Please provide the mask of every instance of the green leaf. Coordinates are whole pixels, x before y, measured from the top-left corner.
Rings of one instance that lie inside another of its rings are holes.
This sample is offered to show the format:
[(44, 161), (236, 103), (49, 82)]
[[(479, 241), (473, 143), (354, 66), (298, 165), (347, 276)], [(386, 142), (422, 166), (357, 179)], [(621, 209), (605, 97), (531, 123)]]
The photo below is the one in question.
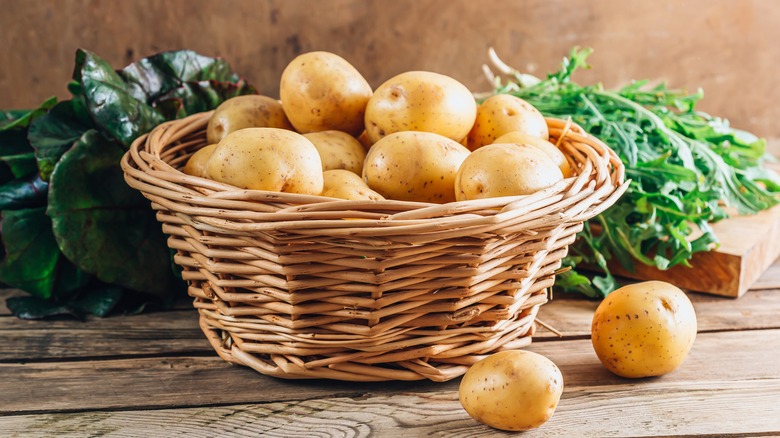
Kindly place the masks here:
[(46, 100), (37, 108), (33, 110), (24, 112), (23, 114), (16, 113), (17, 117), (9, 123), (3, 124), (0, 127), (0, 131), (13, 130), (23, 130), (28, 127), (31, 121), (40, 116), (46, 113), (49, 109), (55, 105), (57, 101), (57, 97), (51, 97)]
[(147, 132), (165, 120), (164, 116), (151, 106), (143, 99), (133, 94), (134, 90), (129, 87), (118, 73), (105, 61), (93, 53), (81, 49), (77, 51), (74, 79), (81, 83), (87, 106), (94, 122), (100, 128), (127, 147), (138, 137)]
[(29, 293), (40, 298), (48, 298), (58, 295), (64, 295), (81, 287), (89, 280), (89, 276), (77, 269), (62, 255), (52, 232), (52, 222), (45, 212), (45, 207), (44, 208), (3, 211), (2, 234), (5, 256), (0, 265), (0, 281)]
[(127, 84), (127, 91), (137, 99), (150, 103), (180, 87), (186, 82), (215, 81), (234, 82), (238, 81), (238, 77), (232, 72), (227, 62), (221, 59), (206, 57), (189, 50), (163, 52), (143, 59), (122, 69), (118, 74)]
[(101, 284), (97, 284), (87, 289), (81, 294), (63, 301), (57, 300), (47, 300), (32, 296), (24, 297), (12, 297), (7, 300), (7, 305), (13, 314), (21, 319), (41, 319), (54, 316), (68, 315), (83, 320), (86, 314), (90, 314), (100, 317), (108, 316), (120, 303), (124, 296), (124, 290), (118, 287)]
[(256, 93), (255, 89), (243, 81), (234, 82), (200, 81), (184, 83), (179, 87), (162, 96), (156, 103), (156, 107), (169, 119), (180, 118), (190, 114), (207, 111), (216, 108), (221, 102), (235, 96)]
[(42, 179), (48, 181), (52, 171), (59, 158), (88, 130), (92, 123), (86, 112), (84, 100), (79, 97), (73, 100), (61, 102), (56, 105), (46, 114), (38, 118), (31, 123), (28, 133), (28, 139), (35, 152), (35, 156)]
[(47, 197), (48, 183), (42, 180), (37, 173), (32, 173), (25, 177), (16, 179), (0, 186), (0, 210), (7, 210), (37, 207), (42, 207), (46, 205)]
[(168, 260), (168, 250), (165, 237), (147, 200), (137, 191), (126, 185), (123, 173), (118, 163), (123, 153), (122, 146), (104, 137), (95, 130), (90, 130), (62, 157), (55, 167), (50, 180), (48, 213), (52, 217), (54, 234), (63, 253), (78, 266), (104, 282), (155, 295), (166, 295), (173, 292), (173, 277)]
[(14, 179), (26, 176), (37, 171), (37, 165), (35, 161), (34, 151), (29, 144), (26, 138), (26, 132), (23, 130), (5, 130), (0, 132), (0, 185)]

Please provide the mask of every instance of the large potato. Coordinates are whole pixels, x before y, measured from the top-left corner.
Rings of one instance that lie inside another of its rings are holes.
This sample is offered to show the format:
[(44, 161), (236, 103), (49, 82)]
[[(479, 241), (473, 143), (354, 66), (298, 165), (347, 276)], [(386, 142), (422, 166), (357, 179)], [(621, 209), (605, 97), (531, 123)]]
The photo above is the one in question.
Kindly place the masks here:
[(367, 155), (363, 170), (363, 178), (370, 188), (390, 199), (439, 203), (451, 202), (455, 199), (454, 188), (454, 181), (458, 168), (470, 152), (462, 145), (450, 139), (434, 133), (409, 131), (402, 131), (386, 136), (372, 146)]
[(320, 154), (322, 162), (323, 170), (342, 169), (348, 170), (357, 174), (361, 174), (366, 153), (365, 149), (361, 143), (354, 137), (342, 131), (329, 130), (304, 134), (303, 135), (314, 144)]
[(292, 130), (293, 128), (286, 115), (281, 104), (278, 100), (263, 95), (245, 95), (231, 98), (226, 100), (217, 107), (209, 120), (207, 127), (207, 141), (213, 144), (217, 143), (230, 133), (240, 129), (252, 127), (268, 127)]
[(364, 127), (364, 114), (367, 102), (372, 93), (371, 87), (354, 66), (340, 56), (329, 52), (317, 51), (299, 55), (288, 64), (282, 74), (280, 84), (280, 95), (283, 108), (292, 124), (298, 132), (303, 133), (331, 130), (338, 130), (346, 132), (354, 136), (359, 136)]
[(455, 181), (455, 192), (457, 201), (505, 196), (528, 195), (549, 187), (562, 180), (563, 175), (559, 167), (545, 154), (540, 150), (532, 146), (523, 144), (491, 144), (478, 149), (471, 153), (464, 161), (457, 173)]
[(436, 73), (423, 71), (410, 71), (398, 75), (385, 82), (376, 89), (366, 108), (365, 125), (368, 137), (371, 143), (375, 143), (385, 136), (399, 131), (421, 131), (437, 133), (458, 142), (466, 136), (473, 125), (476, 115), (476, 102), (469, 89), (453, 78)]
[(216, 144), (210, 144), (198, 150), (190, 156), (182, 170), (185, 174), (201, 177), (206, 177), (206, 167), (209, 159), (216, 147)]
[(545, 140), (549, 139), (549, 130), (543, 115), (534, 107), (523, 99), (507, 94), (498, 94), (490, 97), (480, 104), (477, 111), (476, 119), (468, 135), (467, 146), (472, 151), (494, 142), (497, 137), (512, 131), (520, 131)]
[(301, 135), (289, 130), (274, 128), (246, 128), (232, 133), (220, 141), (208, 161), (206, 171), (209, 178), (242, 188), (251, 189), (319, 195), (323, 188), (322, 166), (318, 151), (311, 142)]
[(323, 172), (323, 191), (321, 195), (327, 197), (338, 198), (350, 200), (368, 200), (375, 201), (384, 200), (383, 196), (369, 188), (360, 176), (350, 171), (342, 169), (335, 169), (331, 170), (327, 170)]
[(489, 426), (503, 430), (518, 431), (539, 427), (553, 415), (562, 394), (564, 386), (563, 376), (558, 367), (550, 360), (539, 354), (522, 350), (508, 350), (492, 354), (473, 365), (462, 378), (459, 388), (459, 399), (466, 412), (473, 418)]
[(505, 143), (526, 144), (538, 148), (552, 159), (558, 166), (561, 170), (565, 178), (571, 177), (574, 173), (572, 168), (563, 152), (557, 147), (549, 141), (533, 136), (521, 131), (513, 131), (502, 135), (495, 139), (494, 143), (500, 144)]
[(599, 304), (592, 321), (592, 344), (597, 355), (606, 368), (619, 376), (633, 378), (663, 375), (676, 369), (686, 357), (694, 342), (697, 331), (697, 320), (693, 306), (685, 293), (678, 288), (668, 283), (659, 281), (648, 281), (625, 286), (611, 293)]

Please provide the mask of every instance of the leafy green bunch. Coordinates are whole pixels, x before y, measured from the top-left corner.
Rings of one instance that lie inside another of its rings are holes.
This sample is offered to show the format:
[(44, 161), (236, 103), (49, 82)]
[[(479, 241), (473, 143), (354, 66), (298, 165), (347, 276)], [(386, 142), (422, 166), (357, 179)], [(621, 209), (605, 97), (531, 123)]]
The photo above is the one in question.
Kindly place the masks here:
[(105, 315), (117, 307), (136, 308), (150, 302), (163, 303), (182, 290), (183, 284), (171, 261), (171, 252), (148, 201), (138, 192), (126, 185), (119, 161), (134, 140), (162, 122), (212, 109), (227, 98), (256, 91), (237, 76), (223, 60), (206, 57), (187, 50), (166, 52), (142, 59), (118, 71), (94, 53), (78, 50), (72, 80), (68, 86), (73, 98), (59, 102), (53, 97), (34, 110), (0, 113), (0, 213), (2, 217), (2, 260), (0, 264), (0, 282), (28, 292), (31, 296), (8, 299), (8, 306), (19, 316), (32, 318), (64, 313)]
[(582, 86), (572, 81), (572, 75), (578, 68), (590, 68), (586, 61), (592, 50), (575, 48), (563, 62), (560, 70), (539, 81), (517, 72), (505, 84), (498, 79), (494, 93), (510, 93), (526, 100), (547, 116), (570, 119), (614, 149), (626, 166), (626, 175), (632, 181), (627, 191), (616, 204), (587, 223), (565, 264), (572, 267), (583, 265), (600, 268), (604, 275), (591, 279), (572, 270), (560, 275), (556, 284), (566, 290), (575, 290), (592, 297), (603, 297), (619, 286), (609, 271), (608, 261), (615, 259), (631, 272), (637, 262), (663, 270), (676, 265), (687, 265), (695, 252), (711, 250), (717, 241), (709, 224), (729, 216), (731, 208), (741, 214), (752, 214), (780, 203), (780, 179), (761, 164), (767, 158), (765, 141), (748, 132), (730, 127), (728, 121), (696, 110), (695, 106), (703, 96), (702, 91), (692, 94), (668, 88), (663, 84), (648, 88), (648, 81), (637, 81), (616, 90), (605, 89), (601, 84)]

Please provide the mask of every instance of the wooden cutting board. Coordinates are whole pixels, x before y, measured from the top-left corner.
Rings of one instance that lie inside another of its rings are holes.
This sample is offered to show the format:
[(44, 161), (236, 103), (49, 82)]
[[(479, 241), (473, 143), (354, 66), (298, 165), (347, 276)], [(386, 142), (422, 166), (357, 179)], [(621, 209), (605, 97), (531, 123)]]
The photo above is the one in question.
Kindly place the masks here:
[[(669, 282), (681, 288), (701, 292), (730, 297), (741, 297), (780, 256), (780, 205), (770, 209), (751, 216), (737, 216), (715, 223), (712, 227), (721, 244), (717, 249), (709, 252), (695, 254), (691, 262), (692, 268), (676, 266), (663, 272), (637, 262), (635, 272), (629, 272), (616, 263), (609, 266), (615, 275), (640, 280), (660, 280)], [(780, 288), (780, 277), (772, 281), (762, 283), (764, 288)]]

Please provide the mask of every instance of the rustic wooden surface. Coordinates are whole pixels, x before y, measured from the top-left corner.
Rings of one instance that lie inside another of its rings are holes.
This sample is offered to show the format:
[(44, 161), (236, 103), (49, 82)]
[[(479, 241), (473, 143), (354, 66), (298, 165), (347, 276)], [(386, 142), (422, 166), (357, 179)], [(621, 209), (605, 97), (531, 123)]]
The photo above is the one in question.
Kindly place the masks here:
[[(265, 437), (330, 436), (425, 436), (458, 437), (511, 436), (476, 423), (463, 411), (457, 399), (458, 379), (445, 383), (415, 382), (358, 384), (326, 381), (290, 381), (266, 377), (246, 368), (229, 365), (217, 357), (197, 327), (197, 313), (188, 309), (89, 320), (21, 321), (0, 308), (0, 437), (163, 436), (261, 436)], [(598, 303), (562, 293), (540, 309), (539, 318), (560, 332), (561, 337), (541, 327), (530, 349), (551, 358), (562, 370), (566, 384), (561, 402), (550, 422), (522, 436), (780, 436), (780, 288), (780, 260), (776, 261), (741, 300), (689, 292), (698, 316), (699, 334), (689, 357), (678, 370), (660, 378), (629, 380), (613, 376), (601, 366), (589, 342), (590, 319)], [(0, 291), (1, 300), (18, 292)]]
[(96, 52), (117, 68), (158, 51), (188, 48), (210, 56), (222, 56), (264, 93), (278, 96), (278, 81), (283, 67), (298, 53), (313, 50), (331, 50), (348, 58), (375, 87), (393, 74), (412, 69), (431, 70), (449, 74), (480, 91), (487, 87), (480, 70), (490, 45), (510, 64), (541, 76), (555, 68), (573, 45), (592, 47), (596, 50), (591, 59), (594, 69), (577, 76), (582, 83), (601, 81), (610, 87), (645, 78), (694, 91), (701, 86), (707, 94), (701, 108), (731, 120), (734, 125), (771, 138), (780, 137), (780, 105), (780, 87), (774, 86), (776, 66), (780, 60), (780, 10), (774, 2), (759, 0), (670, 0), (623, 2), (616, 0), (408, 0), (332, 0), (325, 2), (310, 0), (221, 1), (201, 0), (137, 0), (121, 3), (113, 0), (5, 0), (0, 3), (0, 60), (0, 108), (28, 108), (53, 95), (67, 97), (66, 85), (72, 74), (75, 49), (82, 47)]

